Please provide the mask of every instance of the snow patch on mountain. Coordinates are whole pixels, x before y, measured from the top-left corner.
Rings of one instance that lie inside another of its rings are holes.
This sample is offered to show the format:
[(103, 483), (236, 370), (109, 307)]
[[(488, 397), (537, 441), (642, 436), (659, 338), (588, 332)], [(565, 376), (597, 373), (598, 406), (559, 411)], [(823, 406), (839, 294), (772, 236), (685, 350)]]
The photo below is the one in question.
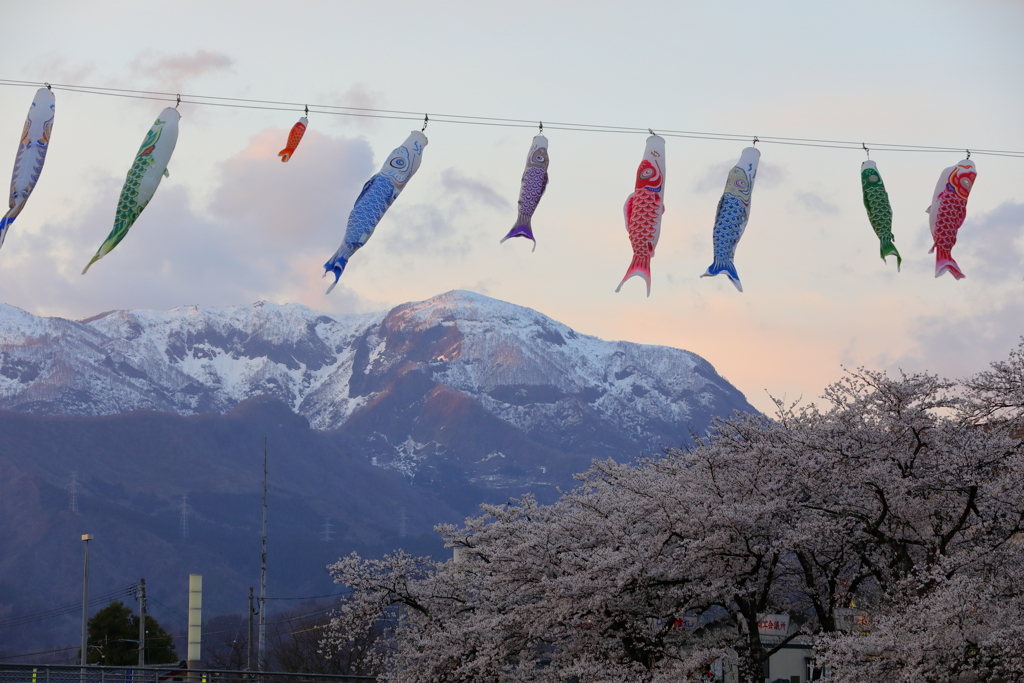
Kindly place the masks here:
[[(695, 420), (702, 429), (712, 410), (749, 404), (705, 360), (685, 350), (604, 340), (578, 332), (535, 311), (470, 292), (452, 291), (424, 301), (405, 304), (386, 312), (332, 316), (296, 304), (274, 305), (266, 302), (219, 308), (186, 305), (169, 311), (111, 311), (80, 321), (36, 317), (12, 306), (0, 305), (0, 408), (29, 412), (97, 415), (144, 409), (180, 413), (225, 412), (249, 397), (268, 394), (282, 400), (319, 430), (339, 429), (361, 410), (368, 410), (405, 373), (414, 371), (471, 399), (495, 417), (536, 438), (561, 439), (579, 425), (598, 423), (639, 443), (648, 443)], [(394, 454), (392, 466), (412, 476), (423, 457), (438, 452), (438, 444), (418, 443), (412, 436), (378, 435)]]

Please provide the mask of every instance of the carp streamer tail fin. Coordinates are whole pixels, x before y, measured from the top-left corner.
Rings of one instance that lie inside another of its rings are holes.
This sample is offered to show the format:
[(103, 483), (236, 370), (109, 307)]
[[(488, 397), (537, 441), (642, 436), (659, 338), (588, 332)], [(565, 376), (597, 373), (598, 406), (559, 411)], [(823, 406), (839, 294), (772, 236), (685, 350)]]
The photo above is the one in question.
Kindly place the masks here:
[(6, 236), (7, 230), (14, 220), (14, 218), (9, 215), (13, 212), (13, 209), (0, 218), (0, 246), (2, 246)]
[(330, 260), (324, 265), (325, 269), (325, 272), (322, 277), (326, 277), (328, 273), (333, 273), (335, 278), (334, 282), (329, 286), (325, 293), (325, 295), (330, 293), (336, 286), (344, 269), (347, 264), (347, 259), (336, 256)]
[(949, 251), (940, 247), (936, 247), (936, 263), (935, 278), (939, 277), (944, 273), (948, 271), (954, 278), (958, 280), (966, 277), (959, 268), (958, 264), (953, 259)]
[(512, 237), (525, 237), (533, 242), (533, 252), (536, 248), (536, 241), (532, 231), (531, 218), (520, 214), (517, 220), (517, 224), (505, 237), (501, 239), (499, 243), (502, 243)]
[(891, 238), (887, 239), (882, 238), (881, 242), (880, 253), (884, 262), (888, 256), (893, 255), (897, 258), (897, 270), (900, 271), (901, 261), (901, 256), (893, 243)]
[(637, 275), (641, 277), (645, 280), (647, 288), (647, 295), (649, 298), (651, 284), (650, 261), (650, 255), (634, 255), (633, 259), (625, 275), (615, 291), (619, 292), (623, 284), (631, 277)]
[(91, 266), (102, 257), (102, 253), (98, 253), (94, 255), (90, 261), (85, 267), (82, 272), (82, 275), (86, 274), (86, 273)]
[(743, 291), (739, 277), (734, 264), (730, 261), (720, 261), (717, 257), (712, 264), (701, 277), (710, 277), (715, 276), (724, 272), (739, 292)]

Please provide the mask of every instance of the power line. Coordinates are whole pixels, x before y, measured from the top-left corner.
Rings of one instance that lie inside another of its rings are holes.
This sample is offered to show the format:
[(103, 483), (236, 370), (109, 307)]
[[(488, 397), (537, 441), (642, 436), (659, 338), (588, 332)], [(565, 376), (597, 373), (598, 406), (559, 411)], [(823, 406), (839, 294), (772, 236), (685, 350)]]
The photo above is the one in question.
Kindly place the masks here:
[(147, 595), (147, 602), (152, 602), (161, 607), (168, 612), (180, 619), (187, 624), (188, 622), (187, 617), (157, 600), (150, 595)]
[(343, 591), (341, 592), (316, 596), (298, 597), (277, 597), (275, 598), (267, 597), (266, 600), (309, 600), (350, 594), (350, 591)]
[[(264, 100), (101, 87), (72, 84), (56, 84), (8, 79), (0, 79), (0, 85), (19, 87), (37, 87), (44, 85), (52, 89), (89, 94), (171, 102), (206, 106), (277, 111), (307, 111), (319, 114), (397, 120), (423, 121), (423, 115), (419, 112), (333, 105), (300, 103), (275, 100)], [(956, 153), (968, 151), (972, 154), (1024, 158), (1024, 151), (938, 146), (785, 137), (781, 136), (760, 136), (749, 134), (701, 132), (669, 129), (656, 131), (658, 135), (669, 137), (739, 142), (754, 141), (771, 144), (864, 151), (865, 147), (875, 151), (933, 153)], [(456, 114), (432, 114), (429, 122), (470, 125), (523, 128), (536, 128), (542, 121)], [(652, 131), (649, 127), (632, 127), (555, 121), (542, 123), (543, 128), (566, 131), (635, 134), (646, 134)]]
[(331, 606), (303, 614), (290, 616), (279, 620), (278, 621), (268, 622), (268, 625), (273, 625), (285, 623), (328, 612), (337, 608), (337, 605), (331, 605)]
[[(0, 622), (0, 629), (25, 625), (81, 611), (82, 602), (69, 603), (48, 609), (17, 616)], [(132, 584), (124, 588), (95, 596), (90, 598), (89, 605), (95, 606), (120, 597), (132, 597), (136, 584)]]
[(80, 647), (77, 645), (70, 647), (64, 647), (58, 650), (42, 650), (38, 652), (24, 652), (21, 654), (10, 654), (0, 657), (0, 661), (7, 659), (14, 659), (18, 657), (27, 657), (36, 654), (55, 654), (58, 652), (67, 652), (70, 650), (76, 650)]

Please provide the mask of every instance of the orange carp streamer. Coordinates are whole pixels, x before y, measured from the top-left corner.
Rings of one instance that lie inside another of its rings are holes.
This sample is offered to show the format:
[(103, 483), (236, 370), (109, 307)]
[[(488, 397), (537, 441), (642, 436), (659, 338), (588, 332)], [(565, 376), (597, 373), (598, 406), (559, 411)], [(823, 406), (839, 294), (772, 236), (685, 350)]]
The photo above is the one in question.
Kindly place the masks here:
[(308, 121), (307, 117), (302, 117), (293, 127), (289, 134), (286, 147), (279, 154), (282, 162), (287, 162), (294, 153), (305, 132)]

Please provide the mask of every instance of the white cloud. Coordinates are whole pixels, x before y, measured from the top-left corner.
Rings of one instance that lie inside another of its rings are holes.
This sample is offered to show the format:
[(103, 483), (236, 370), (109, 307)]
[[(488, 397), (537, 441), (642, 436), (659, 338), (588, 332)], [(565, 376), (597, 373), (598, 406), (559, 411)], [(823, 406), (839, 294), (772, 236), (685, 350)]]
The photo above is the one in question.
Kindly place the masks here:
[(464, 196), (500, 210), (511, 210), (511, 204), (490, 186), (481, 181), (469, 178), (454, 168), (448, 168), (441, 172), (441, 185), (447, 192)]
[(839, 213), (839, 207), (813, 192), (799, 192), (794, 195), (799, 203), (812, 212), (829, 215), (834, 215)]
[[(340, 241), (350, 206), (366, 178), (372, 174), (372, 153), (366, 141), (334, 138), (311, 132), (290, 162), (282, 164), (275, 154), (286, 138), (286, 130), (269, 130), (259, 134), (245, 150), (222, 164), (219, 183), (206, 210), (198, 210), (185, 188), (166, 178), (121, 245), (80, 276), (80, 271), (109, 232), (123, 179), (107, 176), (91, 179), (95, 201), (72, 220), (45, 224), (39, 231), (21, 233), (16, 250), (5, 248), (5, 301), (36, 313), (62, 315), (95, 307), (91, 302), (104, 301), (104, 308), (170, 308), (184, 304), (231, 305), (264, 299), (279, 303), (303, 301), (323, 288), (310, 284), (323, 273), (322, 266)], [(309, 302), (320, 308), (365, 310), (365, 303), (339, 286), (329, 302), (319, 299)]]
[(987, 213), (973, 217), (968, 206), (968, 216), (958, 234), (958, 243), (954, 249), (955, 255), (968, 276), (993, 283), (1009, 281), (1020, 282), (1024, 275), (1024, 203), (1006, 201)]

